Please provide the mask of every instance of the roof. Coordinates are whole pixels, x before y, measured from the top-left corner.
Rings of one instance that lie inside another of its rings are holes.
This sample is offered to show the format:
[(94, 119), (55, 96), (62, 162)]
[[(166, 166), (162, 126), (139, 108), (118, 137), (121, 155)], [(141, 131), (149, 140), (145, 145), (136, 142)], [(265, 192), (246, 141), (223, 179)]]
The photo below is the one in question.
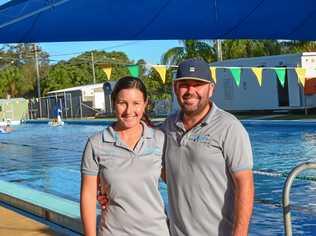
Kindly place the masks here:
[(85, 85), (74, 87), (58, 90), (48, 92), (48, 94), (53, 94), (67, 92), (75, 91), (79, 90), (81, 91), (86, 90), (99, 88), (103, 88), (103, 83), (99, 83), (95, 84)]
[(307, 53), (305, 52), (303, 53), (288, 54), (276, 55), (268, 56), (252, 57), (244, 58), (230, 59), (222, 61), (218, 61), (210, 64), (210, 66), (223, 66), (227, 65), (234, 66), (264, 66), (262, 67), (269, 66), (279, 66), (283, 65), (292, 66), (296, 66), (297, 64), (301, 64), (301, 61), (302, 57), (309, 56), (316, 56), (316, 52)]
[(0, 7), (0, 43), (43, 42), (80, 41), (123, 40), (185, 39), (281, 39), (316, 40), (316, 33), (314, 29), (316, 24), (316, 0), (310, 0), (194, 0), (152, 0), (148, 1), (108, 0), (12, 0)]

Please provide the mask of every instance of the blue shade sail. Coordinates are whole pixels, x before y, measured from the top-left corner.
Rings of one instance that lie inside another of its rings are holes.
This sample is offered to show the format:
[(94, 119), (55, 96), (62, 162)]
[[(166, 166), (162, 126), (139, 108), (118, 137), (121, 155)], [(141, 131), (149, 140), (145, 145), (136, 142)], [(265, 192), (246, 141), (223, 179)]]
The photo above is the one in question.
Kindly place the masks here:
[(124, 40), (187, 39), (281, 39), (316, 40), (316, 0), (310, 0), (191, 0), (140, 0), (136, 1), (126, 0), (14, 0), (0, 6), (0, 43), (41, 42)]

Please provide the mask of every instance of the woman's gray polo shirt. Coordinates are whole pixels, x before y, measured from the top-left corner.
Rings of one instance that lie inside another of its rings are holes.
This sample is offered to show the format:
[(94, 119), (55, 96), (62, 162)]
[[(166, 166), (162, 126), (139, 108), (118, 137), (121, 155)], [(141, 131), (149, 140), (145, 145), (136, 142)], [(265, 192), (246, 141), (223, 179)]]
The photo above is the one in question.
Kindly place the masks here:
[(241, 123), (232, 115), (220, 109), (213, 103), (211, 110), (201, 123), (187, 132), (185, 130), (180, 113), (170, 116), (166, 121), (163, 128), (167, 136), (167, 143), (165, 155), (165, 163), (169, 198), (170, 214), (170, 232), (172, 236), (201, 236), (208, 235), (213, 236), (224, 235), (232, 235), (234, 211), (234, 186), (231, 173), (235, 172), (252, 169), (252, 151), (248, 135)]
[(115, 236), (135, 235), (136, 236), (169, 236), (164, 210), (163, 201), (158, 188), (162, 164), (162, 153), (164, 142), (164, 134), (159, 130), (148, 127), (146, 124), (142, 123), (144, 128), (143, 134), (133, 151), (123, 142), (111, 126), (89, 138), (83, 155), (81, 171), (83, 175), (100, 175), (101, 183), (104, 191), (106, 191), (110, 199), (110, 203), (107, 211), (102, 211), (101, 218), (98, 230), (98, 235)]

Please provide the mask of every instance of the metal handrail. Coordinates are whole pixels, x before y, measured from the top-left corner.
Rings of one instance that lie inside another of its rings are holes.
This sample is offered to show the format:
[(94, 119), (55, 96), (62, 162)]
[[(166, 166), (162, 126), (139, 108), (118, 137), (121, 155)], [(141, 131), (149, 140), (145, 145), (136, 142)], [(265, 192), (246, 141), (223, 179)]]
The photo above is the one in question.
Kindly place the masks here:
[(284, 223), (285, 235), (288, 236), (292, 236), (292, 226), (290, 210), (291, 210), (290, 199), (290, 192), (292, 184), (296, 176), (301, 172), (308, 169), (316, 169), (316, 162), (307, 162), (299, 165), (294, 168), (289, 174), (286, 180), (283, 190), (283, 213)]

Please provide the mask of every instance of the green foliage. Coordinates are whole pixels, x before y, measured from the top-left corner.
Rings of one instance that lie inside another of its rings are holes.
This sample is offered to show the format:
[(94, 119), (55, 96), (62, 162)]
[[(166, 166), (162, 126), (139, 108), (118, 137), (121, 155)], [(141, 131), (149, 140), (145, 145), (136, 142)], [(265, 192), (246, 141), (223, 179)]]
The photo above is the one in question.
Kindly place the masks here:
[(281, 42), (282, 48), (282, 52), (283, 54), (292, 53), (311, 52), (316, 52), (316, 41), (301, 41), (295, 40), (297, 41), (285, 41)]
[(222, 48), (223, 58), (224, 60), (229, 59), (252, 57), (264, 56), (277, 55), (281, 54), (281, 46), (279, 42), (275, 40), (225, 40), (222, 44)]
[(62, 61), (54, 65), (52, 65), (49, 71), (48, 76), (42, 83), (44, 94), (47, 94), (47, 92), (71, 87), (85, 85), (89, 84), (93, 84), (94, 80), (93, 78), (92, 57), (93, 52), (93, 59), (95, 74), (95, 79), (96, 83), (101, 83), (107, 81), (106, 74), (103, 72), (102, 67), (109, 65), (112, 67), (112, 72), (110, 80), (116, 80), (129, 73), (127, 67), (123, 65), (131, 63), (128, 58), (126, 54), (122, 52), (112, 52), (108, 53), (103, 51), (94, 51), (90, 52), (86, 52), (78, 56), (73, 58), (68, 61)]
[(211, 62), (215, 60), (216, 56), (215, 50), (213, 46), (209, 43), (205, 41), (197, 40), (184, 40), (180, 41), (183, 45), (183, 47), (175, 47), (170, 49), (162, 55), (161, 62), (162, 64), (175, 65), (179, 64), (182, 60), (189, 58), (201, 58), (208, 62)]
[[(33, 44), (17, 44), (13, 45), (5, 45), (0, 51), (0, 57), (2, 58), (0, 61), (0, 97), (5, 97), (9, 95), (13, 97), (31, 97), (35, 96), (36, 92), (36, 75), (34, 47)], [(37, 50), (39, 65), (40, 77), (44, 78), (47, 74), (48, 68), (48, 54), (40, 49), (42, 48), (37, 48)]]
[(147, 88), (150, 100), (153, 101), (161, 99), (171, 99), (172, 89), (172, 69), (168, 69), (166, 75), (166, 82), (164, 85), (159, 75), (155, 70), (156, 69), (151, 68), (148, 72), (147, 70), (146, 76), (143, 76), (143, 80)]
[(14, 97), (18, 94), (18, 90), (23, 86), (22, 79), (22, 75), (16, 66), (10, 66), (2, 70), (2, 72), (0, 75), (0, 82), (1, 80), (0, 87), (0, 95), (1, 97), (5, 97), (6, 95), (10, 95)]

